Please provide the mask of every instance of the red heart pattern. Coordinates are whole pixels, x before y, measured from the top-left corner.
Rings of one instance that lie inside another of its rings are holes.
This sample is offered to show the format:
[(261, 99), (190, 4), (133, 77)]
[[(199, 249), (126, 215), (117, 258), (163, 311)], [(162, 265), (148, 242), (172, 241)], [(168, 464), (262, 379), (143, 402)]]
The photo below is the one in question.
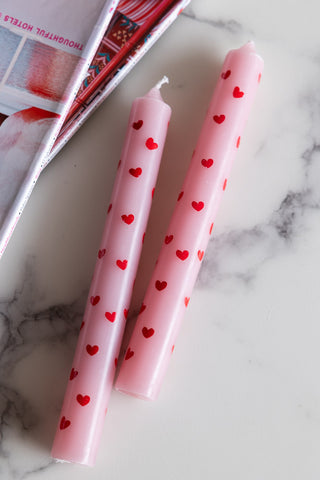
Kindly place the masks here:
[(138, 178), (142, 173), (142, 169), (139, 167), (135, 168), (131, 168), (130, 167), (129, 172), (133, 177)]
[(213, 159), (209, 158), (210, 159), (203, 159), (202, 158), (201, 163), (204, 167), (209, 168), (213, 165), (214, 161), (213, 163)]
[(200, 201), (199, 202), (193, 201), (192, 202), (192, 206), (195, 210), (199, 212), (200, 211), (204, 208), (204, 202)]
[(118, 260), (117, 259), (116, 264), (121, 270), (125, 270), (127, 267), (127, 262), (128, 264), (127, 260), (120, 261), (122, 260)]
[(139, 130), (143, 125), (143, 119), (142, 121), (141, 119), (137, 121), (132, 124), (132, 126), (135, 130)]
[(143, 327), (142, 329), (142, 333), (144, 337), (148, 339), (149, 338), (154, 335), (154, 331), (155, 332), (153, 328), (151, 328)]
[(90, 302), (92, 306), (94, 306), (98, 304), (100, 300), (100, 296), (96, 295), (98, 296), (91, 296), (90, 298)]
[(204, 255), (204, 251), (198, 250), (198, 253), (197, 254), (200, 261), (202, 261)]
[(124, 311), (124, 316), (126, 320), (128, 316), (128, 309), (125, 308)]
[(78, 374), (78, 371), (73, 368), (72, 369), (70, 373), (70, 378), (69, 376), (70, 381), (74, 379)]
[(173, 239), (174, 238), (173, 235), (167, 235), (165, 238), (165, 244), (169, 244)]
[(128, 360), (134, 356), (134, 351), (131, 350), (129, 346), (128, 348), (125, 356), (125, 360)]
[(179, 259), (183, 261), (187, 259), (189, 255), (189, 254), (188, 250), (182, 250), (184, 251), (179, 250), (176, 250), (176, 255)]
[(167, 282), (166, 281), (162, 281), (158, 280), (155, 282), (155, 286), (158, 291), (160, 291), (164, 290), (167, 286)]
[(63, 430), (69, 427), (71, 423), (69, 419), (68, 421), (64, 415), (61, 419), (60, 424), (60, 430)]
[(185, 192), (181, 191), (178, 196), (177, 202), (178, 201), (180, 201), (184, 194), (184, 193)]
[(244, 96), (244, 92), (240, 90), (241, 89), (237, 86), (236, 86), (233, 91), (233, 97), (236, 98), (242, 98)]
[(116, 316), (116, 312), (105, 312), (105, 317), (109, 322), (113, 323), (115, 320)]
[(239, 136), (237, 139), (236, 148), (239, 148), (240, 146), (241, 137)]
[(96, 345), (93, 345), (87, 344), (86, 349), (87, 353), (91, 356), (93, 356), (98, 353), (99, 349), (100, 348)]
[(152, 137), (151, 137), (146, 140), (146, 146), (149, 150), (153, 150), (158, 148), (158, 144), (155, 142), (154, 141)]
[(225, 179), (223, 185), (223, 191), (225, 191), (227, 184), (227, 179)]
[(190, 297), (185, 297), (184, 301), (186, 308), (188, 306), (190, 299)]
[(221, 114), (222, 115), (215, 115), (213, 116), (213, 120), (218, 124), (222, 124), (225, 120), (225, 115)]
[(123, 214), (122, 216), (121, 214), (122, 221), (128, 225), (132, 224), (134, 220), (134, 215), (132, 214), (128, 214), (130, 215)]
[(87, 395), (78, 394), (76, 398), (77, 402), (82, 406), (86, 406), (90, 401), (90, 397), (91, 396)]
[(227, 70), (227, 71), (221, 73), (221, 78), (225, 80), (231, 75), (231, 70)]

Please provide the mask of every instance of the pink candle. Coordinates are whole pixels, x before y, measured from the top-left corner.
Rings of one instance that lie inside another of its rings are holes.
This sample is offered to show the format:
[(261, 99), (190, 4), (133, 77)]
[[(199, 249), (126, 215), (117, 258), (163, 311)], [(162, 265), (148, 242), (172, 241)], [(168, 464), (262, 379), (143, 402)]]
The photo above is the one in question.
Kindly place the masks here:
[(92, 466), (94, 464), (109, 397), (113, 382), (121, 342), (138, 264), (151, 203), (171, 112), (171, 108), (163, 102), (159, 91), (162, 81), (146, 95), (134, 101), (130, 115), (125, 142), (113, 191), (101, 244), (98, 252), (96, 265), (67, 387), (52, 450), (52, 457), (62, 461), (75, 462)]
[(239, 49), (229, 52), (225, 60), (220, 77), (208, 110), (204, 123), (184, 184), (182, 188), (155, 268), (143, 302), (144, 307), (138, 318), (114, 388), (120, 391), (140, 398), (152, 400), (157, 396), (173, 350), (181, 321), (189, 301), (212, 229), (214, 220), (222, 194), (226, 188), (232, 159), (240, 144), (240, 137), (259, 83), (264, 61), (255, 52), (254, 44), (251, 42)]

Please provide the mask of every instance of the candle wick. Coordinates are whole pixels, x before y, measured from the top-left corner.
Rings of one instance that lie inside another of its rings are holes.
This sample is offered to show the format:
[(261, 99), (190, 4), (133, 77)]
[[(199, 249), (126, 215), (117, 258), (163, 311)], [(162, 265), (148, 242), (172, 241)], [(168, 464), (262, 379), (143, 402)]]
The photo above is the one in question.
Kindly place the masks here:
[(155, 89), (156, 88), (160, 90), (161, 86), (166, 83), (169, 83), (169, 79), (166, 75), (155, 85)]

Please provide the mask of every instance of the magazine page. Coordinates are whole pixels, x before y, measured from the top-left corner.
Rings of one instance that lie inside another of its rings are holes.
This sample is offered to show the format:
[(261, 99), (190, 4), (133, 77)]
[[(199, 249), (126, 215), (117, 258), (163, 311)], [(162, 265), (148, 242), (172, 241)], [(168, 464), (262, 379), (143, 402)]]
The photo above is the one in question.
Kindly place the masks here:
[(45, 154), (49, 151), (67, 110), (82, 80), (87, 68), (87, 64), (99, 43), (105, 30), (107, 17), (111, 18), (113, 12), (118, 2), (109, 0), (67, 0), (42, 1), (34, 0), (0, 0), (0, 257), (43, 165)]

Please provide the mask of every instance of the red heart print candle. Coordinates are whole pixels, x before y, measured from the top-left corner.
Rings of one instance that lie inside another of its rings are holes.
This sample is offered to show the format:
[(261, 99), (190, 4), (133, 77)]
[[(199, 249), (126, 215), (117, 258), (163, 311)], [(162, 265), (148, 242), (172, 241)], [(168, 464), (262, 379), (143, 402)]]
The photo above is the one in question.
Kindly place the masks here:
[[(140, 398), (152, 400), (157, 396), (172, 353), (172, 347), (176, 342), (176, 337), (201, 265), (219, 203), (227, 185), (227, 180), (234, 155), (239, 146), (240, 138), (252, 103), (256, 92), (263, 66), (263, 60), (256, 53), (254, 43), (250, 42), (241, 48), (230, 52), (226, 58), (203, 125), (198, 142), (163, 243), (162, 248), (143, 302), (146, 307), (139, 315), (127, 349), (135, 355), (126, 355), (122, 363), (115, 388), (120, 391)], [(151, 331), (153, 335), (145, 335)]]
[[(141, 239), (145, 231), (152, 200), (152, 191), (155, 185), (171, 113), (171, 109), (162, 99), (159, 89), (162, 81), (146, 95), (133, 101), (124, 145), (111, 199), (101, 243), (97, 251), (97, 259), (81, 329), (71, 369), (52, 450), (52, 456), (59, 460), (90, 465), (94, 464), (104, 421), (105, 413), (113, 381), (126, 319), (142, 246)], [(153, 329), (147, 328), (146, 332), (147, 336), (151, 335)], [(127, 356), (132, 357), (134, 352), (129, 351)]]

